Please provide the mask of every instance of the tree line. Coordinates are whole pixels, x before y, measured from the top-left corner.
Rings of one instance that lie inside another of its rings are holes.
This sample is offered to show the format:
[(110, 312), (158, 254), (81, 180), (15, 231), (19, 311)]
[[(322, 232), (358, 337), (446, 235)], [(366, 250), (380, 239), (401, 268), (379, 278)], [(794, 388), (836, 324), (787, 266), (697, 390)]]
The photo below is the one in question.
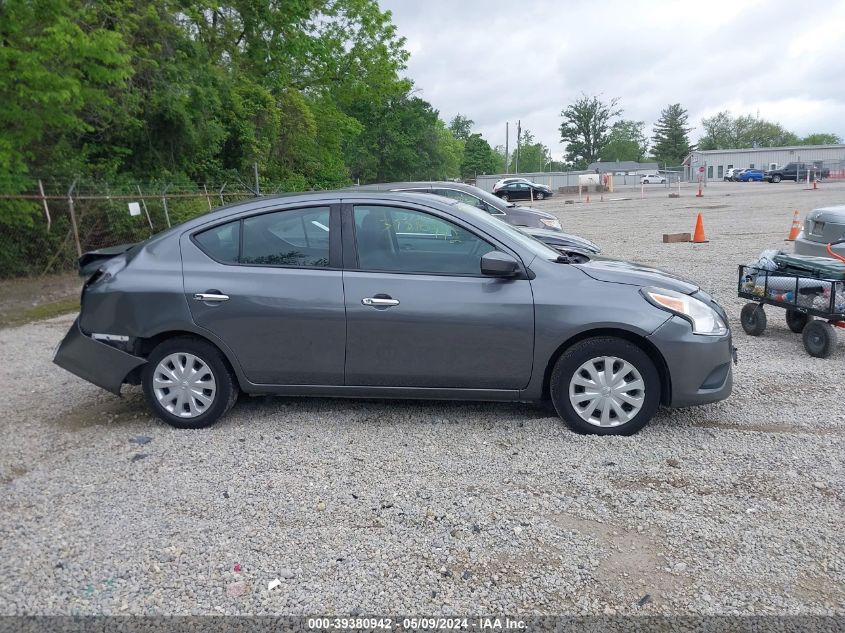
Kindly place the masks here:
[(35, 177), (67, 182), (76, 177), (90, 181), (188, 181), (196, 183), (251, 182), (254, 167), (267, 182), (282, 183), (285, 190), (338, 187), (353, 182), (459, 177), (466, 139), (456, 138), (431, 104), (415, 94), (412, 82), (402, 74), (409, 54), (387, 11), (381, 11), (376, 0), (238, 0), (209, 2), (204, 0), (106, 0), (94, 3), (83, 0), (6, 0), (0, 4), (0, 123), (0, 187), (5, 193), (32, 189)]
[(583, 95), (561, 111), (560, 141), (566, 144), (566, 164), (570, 169), (583, 169), (596, 161), (651, 161), (678, 167), (694, 149), (704, 150), (801, 145), (837, 144), (842, 142), (838, 135), (831, 133), (813, 133), (801, 138), (778, 123), (747, 115), (734, 116), (726, 110), (702, 119), (701, 124), (704, 133), (696, 144), (691, 143), (689, 135), (693, 128), (688, 123), (688, 112), (680, 103), (670, 104), (663, 108), (653, 127), (653, 134), (649, 140), (645, 132), (645, 122), (625, 119), (618, 97), (604, 102), (600, 97)]
[[(583, 95), (561, 111), (560, 141), (567, 147), (564, 161), (553, 161), (549, 148), (523, 127), (509, 156), (500, 145), (493, 147), (474, 128), (473, 121), (460, 113), (447, 124), (404, 75), (408, 53), (388, 11), (382, 11), (375, 0), (158, 0), (5, 0), (0, 6), (0, 190), (6, 193), (35, 189), (35, 178), (67, 183), (78, 177), (83, 181), (223, 183), (251, 182), (254, 171), (285, 190), (332, 188), (358, 182), (467, 177), (516, 169), (524, 172), (582, 168), (597, 160), (654, 160), (677, 165), (692, 148), (686, 110), (678, 103), (664, 108), (649, 139), (643, 122), (625, 119), (619, 100)], [(701, 148), (830, 142), (840, 140), (833, 134), (816, 134), (801, 139), (774, 123), (723, 112), (702, 121)], [(26, 222), (37, 213), (35, 205), (3, 203), (0, 223)]]

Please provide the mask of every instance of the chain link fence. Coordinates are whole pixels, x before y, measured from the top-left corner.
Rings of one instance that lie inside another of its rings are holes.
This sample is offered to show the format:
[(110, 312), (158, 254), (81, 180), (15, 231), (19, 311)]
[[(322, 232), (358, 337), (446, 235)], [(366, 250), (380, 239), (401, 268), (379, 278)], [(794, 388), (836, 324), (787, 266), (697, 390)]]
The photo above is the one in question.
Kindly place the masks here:
[[(39, 180), (35, 189), (22, 193), (0, 193), (0, 278), (36, 275), (72, 270), (79, 255), (84, 252), (115, 245), (142, 241), (170, 227), (207, 212), (222, 205), (254, 197), (257, 192), (240, 182), (236, 188), (226, 183), (198, 187), (192, 183), (134, 182), (120, 185), (90, 182), (52, 182)], [(282, 188), (262, 183), (261, 193), (278, 193)]]

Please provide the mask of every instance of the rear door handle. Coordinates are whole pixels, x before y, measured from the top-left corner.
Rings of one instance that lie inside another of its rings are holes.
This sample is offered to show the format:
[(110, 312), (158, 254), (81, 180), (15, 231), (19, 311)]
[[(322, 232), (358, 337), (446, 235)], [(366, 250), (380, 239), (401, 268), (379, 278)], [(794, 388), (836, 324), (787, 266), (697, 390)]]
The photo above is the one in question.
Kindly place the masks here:
[(366, 297), (361, 300), (363, 305), (371, 306), (376, 307), (386, 307), (395, 306), (400, 304), (399, 300), (387, 297)]
[(229, 296), (224, 294), (214, 293), (196, 293), (193, 298), (197, 301), (208, 302), (221, 302), (229, 300)]

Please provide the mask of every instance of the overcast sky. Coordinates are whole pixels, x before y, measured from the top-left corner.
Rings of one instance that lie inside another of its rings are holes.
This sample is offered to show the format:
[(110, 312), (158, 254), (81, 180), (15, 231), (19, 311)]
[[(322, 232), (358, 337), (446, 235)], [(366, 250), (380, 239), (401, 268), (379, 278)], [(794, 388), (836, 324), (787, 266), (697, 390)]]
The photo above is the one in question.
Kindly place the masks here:
[(558, 131), (561, 109), (583, 93), (620, 98), (625, 118), (645, 121), (648, 135), (663, 106), (679, 101), (689, 112), (693, 141), (701, 134), (700, 119), (726, 109), (735, 114), (749, 114), (777, 122), (800, 135), (815, 132), (834, 132), (845, 139), (845, 1), (812, 3), (753, 0), (693, 2), (570, 1), (524, 0), (380, 0), (381, 8), (390, 10), (411, 55), (406, 74), (447, 123), (458, 111), (475, 121), (475, 126), (493, 146), (504, 144), (505, 122), (510, 120), (513, 147), (517, 118), (559, 157), (563, 154)]

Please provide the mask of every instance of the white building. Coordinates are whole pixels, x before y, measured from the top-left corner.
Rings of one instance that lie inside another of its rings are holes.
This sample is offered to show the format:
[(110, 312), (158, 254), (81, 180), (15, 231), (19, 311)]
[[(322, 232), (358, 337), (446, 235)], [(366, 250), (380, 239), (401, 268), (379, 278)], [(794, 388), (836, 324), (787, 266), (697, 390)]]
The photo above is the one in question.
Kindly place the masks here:
[(684, 165), (684, 179), (693, 182), (700, 178), (710, 180), (722, 180), (728, 168), (755, 168), (764, 170), (777, 168), (791, 162), (813, 163), (831, 170), (831, 177), (845, 177), (845, 144), (839, 145), (814, 145), (761, 148), (732, 149), (693, 151), (686, 159)]

